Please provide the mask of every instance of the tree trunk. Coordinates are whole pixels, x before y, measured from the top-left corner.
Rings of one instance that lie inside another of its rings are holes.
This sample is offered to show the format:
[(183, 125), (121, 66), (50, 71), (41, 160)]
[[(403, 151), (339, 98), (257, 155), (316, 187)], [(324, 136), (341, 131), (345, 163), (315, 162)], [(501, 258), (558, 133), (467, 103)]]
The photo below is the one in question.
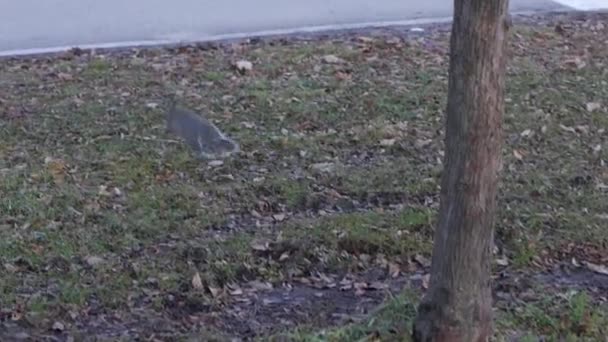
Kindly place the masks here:
[(492, 334), (492, 304), (490, 279), (497, 189), (500, 171), (502, 167), (502, 116), (504, 109), (504, 83), (506, 64), (506, 36), (509, 27), (508, 10), (508, 0), (455, 0), (451, 39), (445, 156), (441, 187), (441, 199), (438, 224), (436, 228), (429, 290), (419, 307), (413, 330), (413, 341), (488, 341)]

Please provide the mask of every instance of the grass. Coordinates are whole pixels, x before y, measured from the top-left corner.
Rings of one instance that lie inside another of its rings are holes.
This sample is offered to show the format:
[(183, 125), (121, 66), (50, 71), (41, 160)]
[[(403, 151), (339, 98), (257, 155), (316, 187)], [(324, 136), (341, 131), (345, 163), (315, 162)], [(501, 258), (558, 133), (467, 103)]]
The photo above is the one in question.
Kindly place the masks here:
[[(514, 338), (519, 341), (537, 341), (541, 338), (546, 341), (594, 341), (603, 336), (608, 318), (605, 309), (591, 304), (589, 296), (584, 292), (557, 293), (543, 298), (538, 302), (517, 306), (513, 311), (500, 312), (498, 317), (495, 338), (498, 342)], [(269, 341), (299, 341), (303, 342), (332, 341), (411, 341), (406, 330), (411, 328), (411, 323), (415, 317), (419, 293), (406, 292), (390, 299), (376, 310), (369, 318), (356, 323), (319, 331), (315, 329), (301, 329), (285, 334), (279, 334), (271, 337)]]
[[(3, 59), (0, 69), (3, 91), (0, 95), (0, 177), (0, 261), (5, 269), (0, 284), (0, 319), (29, 320), (31, 334), (90, 335), (116, 340), (119, 336), (176, 339), (203, 335), (210, 340), (233, 336), (310, 341), (394, 340), (407, 334), (422, 289), (413, 279), (426, 273), (431, 250), (433, 225), (437, 212), (443, 148), (443, 116), (447, 87), (447, 33), (431, 29), (425, 38), (404, 40), (389, 32), (369, 40), (348, 36), (333, 40), (227, 45), (217, 48), (150, 49), (107, 54)], [(601, 264), (606, 250), (606, 149), (607, 103), (605, 30), (593, 30), (572, 18), (573, 35), (560, 37), (549, 24), (518, 26), (511, 42), (503, 178), (496, 240), (509, 265), (500, 271), (509, 279), (520, 272), (530, 277), (571, 258)], [(537, 289), (507, 306), (497, 300), (497, 340), (516, 335), (523, 339), (598, 338), (605, 335), (606, 309), (592, 289), (577, 284), (575, 296), (563, 288)], [(163, 108), (168, 93), (176, 93), (182, 103), (205, 114), (242, 145), (243, 153), (216, 166), (195, 160), (185, 146), (164, 133)], [(237, 73), (231, 62), (246, 58), (255, 65), (251, 73)], [(322, 60), (329, 53), (343, 60), (331, 65)], [(581, 68), (569, 62), (581, 56), (586, 64)], [(385, 284), (392, 290), (373, 291), (377, 283)], [(52, 328), (56, 321), (66, 326), (61, 332)], [(586, 107), (595, 101), (601, 105), (590, 112)], [(517, 297), (526, 291), (515, 288)]]

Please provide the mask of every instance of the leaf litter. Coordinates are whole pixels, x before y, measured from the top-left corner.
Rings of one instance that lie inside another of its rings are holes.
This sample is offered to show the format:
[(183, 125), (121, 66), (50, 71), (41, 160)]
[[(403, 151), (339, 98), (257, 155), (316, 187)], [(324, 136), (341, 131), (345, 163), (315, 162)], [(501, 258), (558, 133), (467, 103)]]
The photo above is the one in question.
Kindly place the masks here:
[[(27, 336), (165, 338), (205, 336), (209, 339), (264, 337), (288, 328), (311, 326), (319, 328), (364, 320), (389, 295), (407, 288), (420, 292), (428, 287), (432, 225), (437, 209), (447, 73), (447, 26), (429, 27), (423, 30), (375, 29), (366, 34), (337, 33), (330, 38), (257, 39), (234, 44), (208, 43), (178, 47), (97, 52), (75, 49), (60, 55), (5, 59), (0, 67), (0, 77), (7, 86), (0, 102), (4, 143), (0, 148), (3, 247), (0, 257), (6, 271), (0, 315), (4, 339)], [(594, 304), (606, 299), (606, 281), (605, 190), (596, 185), (608, 183), (603, 150), (606, 107), (597, 100), (608, 97), (605, 86), (606, 28), (597, 27), (604, 17), (550, 17), (542, 21), (522, 18), (513, 35), (507, 112), (505, 116), (507, 146), (497, 237), (500, 250), (494, 261), (500, 273), (494, 277), (498, 313), (541, 299), (544, 295), (573, 289), (589, 292)], [(165, 139), (161, 128), (164, 102), (169, 93), (219, 122), (247, 148), (243, 156), (203, 165), (191, 159), (184, 147)], [(520, 279), (527, 277), (537, 283), (522, 285)], [(13, 322), (30, 324), (25, 331)]]

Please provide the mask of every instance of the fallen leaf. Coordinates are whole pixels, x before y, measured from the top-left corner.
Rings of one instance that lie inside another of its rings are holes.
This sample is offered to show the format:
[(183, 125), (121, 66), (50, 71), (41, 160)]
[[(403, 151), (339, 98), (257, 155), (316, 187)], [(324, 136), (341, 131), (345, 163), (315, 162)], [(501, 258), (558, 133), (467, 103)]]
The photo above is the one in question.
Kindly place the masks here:
[(601, 151), (602, 147), (601, 144), (598, 144), (594, 146), (592, 150), (593, 150), (593, 152), (597, 153)]
[(267, 290), (271, 290), (273, 289), (273, 285), (271, 283), (267, 282), (263, 282), (256, 280), (254, 280), (247, 283), (252, 288), (259, 291)]
[(222, 96), (222, 101), (228, 103), (233, 103), (236, 99), (236, 97), (232, 95), (226, 95)]
[(208, 287), (209, 291), (213, 297), (217, 297), (221, 294), (222, 290), (221, 288), (215, 287), (210, 287), (212, 286)]
[(67, 167), (64, 161), (60, 159), (54, 159), (50, 157), (46, 157), (44, 162), (52, 176), (53, 180), (56, 184), (61, 184), (64, 182), (67, 171)]
[(252, 70), (253, 66), (252, 62), (245, 60), (240, 60), (235, 63), (237, 70), (243, 73), (248, 72)]
[(270, 248), (270, 244), (267, 240), (263, 240), (257, 239), (251, 242), (250, 245), (251, 248), (256, 251), (268, 251)]
[(514, 157), (519, 160), (523, 160), (524, 155), (523, 154), (523, 153), (516, 149), (514, 149), (513, 152)]
[(564, 66), (572, 68), (581, 69), (585, 67), (586, 65), (586, 63), (579, 57), (575, 57), (575, 58), (564, 61)]
[(388, 264), (388, 271), (391, 277), (395, 278), (399, 276), (400, 272), (400, 265), (396, 263), (390, 262)]
[(123, 193), (118, 187), (114, 187), (112, 191), (113, 195), (117, 197), (121, 197)]
[(334, 55), (330, 54), (331, 55), (326, 55), (322, 57), (323, 62), (327, 63), (328, 64), (339, 64), (343, 62), (344, 61), (340, 58)]
[(204, 288), (201, 277), (199, 273), (200, 272), (196, 272), (192, 278), (192, 281), (191, 281), (193, 288), (197, 290), (201, 290)]
[(279, 261), (283, 261), (288, 259), (289, 257), (289, 252), (285, 252), (281, 254), (279, 258)]
[(98, 193), (100, 196), (107, 197), (111, 195), (111, 194), (108, 190), (107, 186), (105, 185), (100, 185), (98, 188)]
[(274, 220), (276, 220), (278, 222), (284, 221), (286, 217), (286, 215), (284, 214), (274, 214), (273, 216)]
[(14, 273), (20, 270), (19, 269), (19, 268), (14, 265), (13, 265), (9, 263), (5, 263), (4, 266), (5, 270), (9, 272), (10, 273)]
[(567, 132), (574, 133), (576, 133), (576, 129), (572, 127), (566, 126), (562, 124), (559, 125), (561, 129)]
[(575, 127), (575, 131), (580, 133), (587, 134), (589, 131), (589, 127), (586, 125), (579, 125)]
[(335, 73), (335, 77), (339, 80), (344, 81), (352, 79), (352, 75), (350, 73), (342, 71), (338, 71)]
[(330, 162), (324, 162), (322, 163), (316, 163), (311, 165), (310, 168), (316, 171), (318, 171), (326, 173), (332, 172), (335, 168), (335, 164)]
[(357, 296), (361, 296), (365, 293), (368, 288), (368, 284), (364, 282), (355, 282), (353, 285), (353, 286), (355, 290), (355, 295)]
[(373, 38), (364, 36), (360, 36), (358, 38), (357, 36), (357, 40), (360, 42), (365, 43), (371, 43), (375, 40)]
[(386, 40), (387, 45), (388, 44), (395, 45), (400, 45), (402, 43), (402, 39), (399, 37), (392, 37)]
[(52, 326), (52, 330), (59, 332), (61, 332), (65, 330), (65, 325), (62, 323), (58, 321), (55, 321)]
[(90, 256), (86, 258), (85, 261), (89, 266), (94, 267), (99, 265), (104, 262), (104, 259), (100, 257), (96, 256)]
[(417, 139), (415, 143), (415, 146), (418, 148), (423, 148), (432, 144), (433, 140), (429, 139)]
[(428, 289), (429, 288), (430, 280), (430, 274), (424, 274), (426, 275), (422, 276), (422, 286), (424, 289)]
[(379, 281), (376, 281), (369, 284), (368, 288), (374, 290), (384, 290), (389, 288), (389, 285), (383, 282)]
[(383, 139), (380, 141), (380, 145), (382, 146), (389, 147), (394, 145), (396, 141), (396, 139)]
[(416, 254), (413, 259), (423, 267), (430, 267), (431, 265), (431, 261), (427, 258), (423, 256), (420, 254)]
[(73, 79), (73, 77), (72, 75), (68, 73), (61, 72), (57, 74), (57, 76), (60, 80), (65, 81), (69, 81)]
[(587, 262), (585, 263), (588, 269), (599, 274), (608, 275), (608, 267), (603, 265), (594, 264), (594, 263)]
[(596, 102), (588, 102), (590, 103), (586, 103), (586, 110), (589, 112), (593, 112), (601, 108), (601, 104)]
[(240, 288), (231, 289), (229, 292), (230, 295), (235, 296), (239, 296), (244, 294), (243, 290), (239, 287)]
[(500, 266), (507, 266), (509, 265), (509, 261), (507, 257), (505, 256), (503, 256), (503, 257), (495, 259), (496, 264)]
[(532, 130), (531, 129), (527, 129), (523, 131), (520, 135), (523, 137), (527, 137), (531, 136), (532, 132)]

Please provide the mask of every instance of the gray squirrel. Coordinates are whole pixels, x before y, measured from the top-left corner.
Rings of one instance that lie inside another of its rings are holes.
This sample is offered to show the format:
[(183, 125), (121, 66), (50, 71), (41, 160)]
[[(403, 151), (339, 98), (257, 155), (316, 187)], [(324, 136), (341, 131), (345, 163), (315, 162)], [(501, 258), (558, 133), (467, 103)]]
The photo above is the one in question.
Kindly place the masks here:
[(216, 159), (225, 158), (240, 151), (239, 144), (222, 133), (212, 122), (192, 111), (177, 105), (175, 101), (171, 101), (170, 107), (166, 114), (167, 131), (180, 137), (195, 153), (199, 158), (206, 159)]

